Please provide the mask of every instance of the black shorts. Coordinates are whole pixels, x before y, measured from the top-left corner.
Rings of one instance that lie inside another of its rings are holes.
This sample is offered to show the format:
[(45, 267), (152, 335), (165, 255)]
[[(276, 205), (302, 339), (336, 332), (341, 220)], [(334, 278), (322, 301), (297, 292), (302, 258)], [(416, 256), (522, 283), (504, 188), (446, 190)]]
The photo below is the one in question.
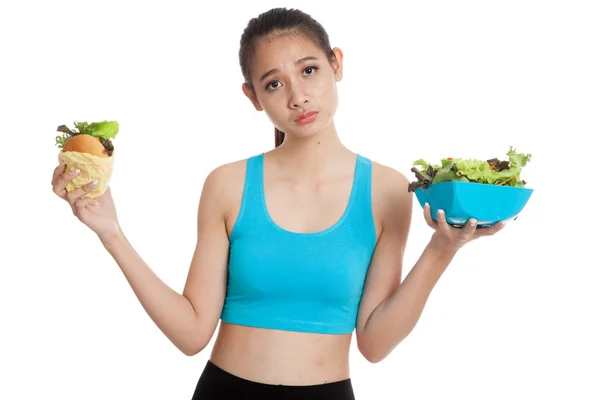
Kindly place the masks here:
[(355, 400), (354, 394), (350, 379), (329, 383), (305, 386), (274, 385), (255, 382), (238, 377), (218, 367), (209, 360), (198, 382), (192, 400), (239, 400), (252, 399), (269, 400), (273, 399), (282, 400)]

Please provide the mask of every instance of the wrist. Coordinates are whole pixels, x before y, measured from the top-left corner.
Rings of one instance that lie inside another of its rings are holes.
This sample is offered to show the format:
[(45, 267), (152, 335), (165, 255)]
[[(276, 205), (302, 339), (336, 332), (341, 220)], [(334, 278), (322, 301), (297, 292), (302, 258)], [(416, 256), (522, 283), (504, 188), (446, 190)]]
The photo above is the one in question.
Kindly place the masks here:
[(126, 238), (123, 231), (121, 230), (120, 226), (117, 226), (114, 231), (100, 235), (98, 235), (101, 242), (106, 249), (109, 250), (120, 243), (126, 242)]
[(450, 262), (456, 254), (458, 250), (455, 246), (451, 246), (448, 242), (447, 244), (442, 238), (441, 240), (435, 233), (431, 239), (426, 248), (429, 253), (437, 260)]

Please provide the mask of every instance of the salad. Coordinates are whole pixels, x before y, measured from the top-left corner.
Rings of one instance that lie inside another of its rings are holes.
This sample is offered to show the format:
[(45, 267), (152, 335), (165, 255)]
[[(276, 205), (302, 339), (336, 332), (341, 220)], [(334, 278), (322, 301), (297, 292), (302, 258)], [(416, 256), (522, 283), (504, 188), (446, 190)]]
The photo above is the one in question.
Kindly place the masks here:
[(426, 188), (431, 184), (448, 181), (469, 182), (504, 186), (523, 187), (527, 184), (520, 176), (522, 170), (531, 159), (532, 154), (519, 153), (511, 146), (509, 151), (506, 154), (509, 160), (502, 160), (494, 158), (483, 161), (475, 159), (450, 158), (442, 159), (440, 164), (430, 164), (422, 159), (415, 161), (411, 170), (416, 175), (416, 181), (410, 182), (408, 188), (408, 192), (413, 192), (420, 188)]

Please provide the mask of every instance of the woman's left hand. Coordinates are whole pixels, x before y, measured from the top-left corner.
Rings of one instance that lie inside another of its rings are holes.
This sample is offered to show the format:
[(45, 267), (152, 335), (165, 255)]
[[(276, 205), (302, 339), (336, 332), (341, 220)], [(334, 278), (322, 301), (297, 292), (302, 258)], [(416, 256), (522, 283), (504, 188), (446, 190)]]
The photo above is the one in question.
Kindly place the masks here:
[(427, 223), (431, 228), (435, 230), (430, 243), (442, 251), (452, 253), (457, 251), (467, 243), (481, 237), (494, 235), (498, 232), (505, 226), (505, 222), (503, 221), (491, 226), (478, 228), (476, 219), (471, 219), (462, 227), (458, 228), (448, 224), (443, 210), (438, 210), (437, 219), (437, 223), (431, 216), (431, 211), (430, 206), (427, 202), (424, 207), (424, 216)]

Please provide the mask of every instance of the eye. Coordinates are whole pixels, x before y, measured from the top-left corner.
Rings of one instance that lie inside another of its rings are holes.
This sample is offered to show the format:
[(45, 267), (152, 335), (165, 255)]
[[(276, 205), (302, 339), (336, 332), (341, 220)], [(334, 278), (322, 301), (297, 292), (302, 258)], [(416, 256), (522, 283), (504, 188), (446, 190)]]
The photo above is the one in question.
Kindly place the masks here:
[(319, 68), (315, 66), (308, 66), (304, 71), (306, 74), (311, 75), (315, 73)]
[(268, 83), (266, 87), (267, 90), (272, 90), (278, 88), (276, 87), (279, 87), (274, 85), (279, 84), (279, 81), (272, 81)]

